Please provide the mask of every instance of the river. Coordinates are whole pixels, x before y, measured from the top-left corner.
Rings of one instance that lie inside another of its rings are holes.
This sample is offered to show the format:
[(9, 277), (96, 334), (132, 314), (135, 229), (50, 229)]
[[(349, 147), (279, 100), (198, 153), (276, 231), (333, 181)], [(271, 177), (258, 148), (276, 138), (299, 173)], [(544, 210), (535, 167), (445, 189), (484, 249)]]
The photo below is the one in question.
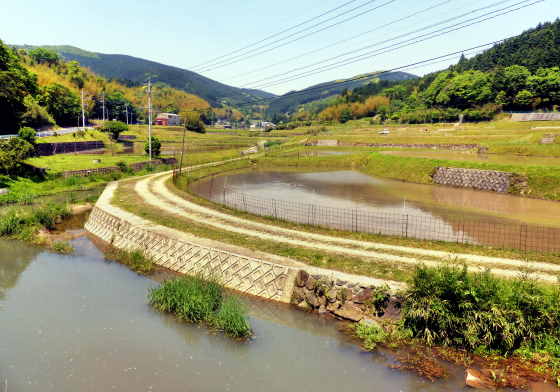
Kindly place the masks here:
[(0, 240), (0, 324), (3, 337), (0, 341), (0, 391), (16, 392), (135, 391), (194, 391), (323, 391), (457, 391), (463, 388), (462, 372), (455, 370), (447, 380), (432, 383), (409, 373), (390, 369), (391, 358), (387, 355), (366, 353), (339, 333), (334, 322), (287, 306), (243, 297), (250, 311), (250, 321), (255, 332), (255, 339), (245, 343), (235, 342), (223, 336), (211, 333), (204, 328), (177, 321), (174, 317), (156, 312), (147, 303), (146, 296), (149, 289), (157, 285), (155, 281), (139, 276), (117, 263), (109, 262), (88, 238), (84, 237), (72, 241), (75, 251), (73, 255), (62, 256), (18, 242)]

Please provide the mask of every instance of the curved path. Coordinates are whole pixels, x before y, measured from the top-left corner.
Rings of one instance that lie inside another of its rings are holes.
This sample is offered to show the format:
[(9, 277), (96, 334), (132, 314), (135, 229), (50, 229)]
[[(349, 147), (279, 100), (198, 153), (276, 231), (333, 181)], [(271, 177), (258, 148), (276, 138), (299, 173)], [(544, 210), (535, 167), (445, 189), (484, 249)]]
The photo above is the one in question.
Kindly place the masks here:
[(560, 265), (541, 262), (530, 262), (518, 260), (462, 254), (458, 254), (362, 241), (300, 231), (265, 224), (229, 215), (191, 202), (175, 194), (167, 188), (166, 182), (172, 174), (164, 173), (147, 176), (137, 182), (135, 186), (135, 191), (147, 204), (172, 214), (179, 218), (198, 222), (215, 228), (265, 240), (278, 242), (296, 247), (303, 247), (332, 253), (361, 258), (365, 262), (387, 262), (395, 264), (417, 265), (421, 263), (431, 266), (435, 266), (450, 260), (465, 261), (471, 271), (481, 271), (491, 267), (493, 273), (503, 277), (515, 277), (522, 273), (531, 273), (531, 277), (552, 283), (556, 283), (560, 274)]

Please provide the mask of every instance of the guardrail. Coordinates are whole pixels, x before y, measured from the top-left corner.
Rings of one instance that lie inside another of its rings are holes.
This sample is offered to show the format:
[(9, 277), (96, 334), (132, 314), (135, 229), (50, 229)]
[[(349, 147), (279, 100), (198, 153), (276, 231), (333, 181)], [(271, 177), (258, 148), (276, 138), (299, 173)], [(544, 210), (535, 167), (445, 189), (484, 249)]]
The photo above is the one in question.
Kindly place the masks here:
[[(61, 135), (73, 133), (82, 130), (88, 130), (95, 129), (92, 127), (72, 127), (68, 128), (62, 128), (57, 130), (41, 131), (36, 133), (36, 137), (48, 137), (57, 135)], [(8, 135), (0, 135), (0, 139), (9, 139), (14, 138), (18, 136), (17, 134), (10, 134)]]

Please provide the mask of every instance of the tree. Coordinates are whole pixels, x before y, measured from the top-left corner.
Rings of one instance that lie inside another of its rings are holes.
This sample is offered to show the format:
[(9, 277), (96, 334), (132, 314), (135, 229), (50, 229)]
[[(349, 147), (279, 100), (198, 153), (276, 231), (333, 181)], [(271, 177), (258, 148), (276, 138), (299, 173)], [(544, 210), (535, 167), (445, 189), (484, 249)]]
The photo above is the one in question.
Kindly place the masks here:
[(51, 115), (48, 113), (47, 109), (43, 107), (30, 95), (29, 95), (24, 98), (24, 104), (27, 110), (22, 114), (21, 121), (21, 125), (28, 127), (39, 129), (46, 126), (51, 126), (55, 124), (55, 122)]
[(341, 111), (339, 120), (341, 123), (345, 123), (352, 119), (352, 113), (350, 109), (351, 108), (346, 107)]
[(0, 133), (13, 133), (17, 131), (21, 124), (21, 116), (27, 110), (24, 101), (26, 96), (36, 94), (38, 90), (36, 76), (25, 69), (16, 53), (0, 40), (0, 117), (1, 121), (0, 126)]
[(60, 60), (60, 56), (55, 52), (48, 49), (42, 48), (36, 48), (29, 51), (30, 56), (36, 63), (41, 64), (46, 64), (50, 65), (57, 64)]
[(40, 103), (47, 108), (48, 111), (53, 117), (58, 124), (63, 126), (76, 125), (81, 113), (81, 106), (79, 97), (73, 92), (65, 86), (56, 83), (48, 85), (44, 88), (41, 96)]
[(550, 108), (556, 105), (560, 104), (560, 67), (554, 67), (550, 68), (540, 68), (533, 76), (529, 78), (529, 87), (534, 95), (542, 99), (545, 106)]
[(0, 140), (0, 172), (10, 175), (11, 174), (15, 174), (22, 166), (24, 160), (31, 156), (34, 152), (34, 147), (26, 141), (20, 138), (12, 138), (8, 140)]
[(26, 141), (32, 145), (34, 145), (36, 141), (36, 131), (32, 128), (28, 127), (24, 127), (19, 129), (18, 133), (18, 137)]
[(205, 127), (204, 123), (201, 119), (200, 114), (196, 112), (190, 112), (185, 114), (185, 128), (190, 131), (201, 133), (205, 133)]
[[(151, 136), (151, 141), (152, 157), (159, 157), (161, 153), (161, 143), (159, 139), (155, 136)], [(150, 138), (145, 144), (145, 150), (146, 154), (149, 154), (150, 148), (149, 142)]]
[(516, 96), (514, 100), (514, 103), (518, 106), (524, 108), (528, 108), (532, 105), (534, 98), (533, 94), (530, 91), (526, 90), (521, 90)]
[(128, 130), (128, 126), (124, 123), (119, 121), (106, 121), (101, 129), (102, 133), (103, 132), (109, 133), (112, 139), (116, 141), (119, 137), (121, 133), (126, 131)]
[(436, 103), (440, 104), (447, 107), (451, 107), (463, 109), (487, 103), (491, 100), (493, 96), (491, 83), (488, 74), (480, 71), (468, 71), (456, 75), (448, 81), (444, 88), (439, 93), (436, 98)]

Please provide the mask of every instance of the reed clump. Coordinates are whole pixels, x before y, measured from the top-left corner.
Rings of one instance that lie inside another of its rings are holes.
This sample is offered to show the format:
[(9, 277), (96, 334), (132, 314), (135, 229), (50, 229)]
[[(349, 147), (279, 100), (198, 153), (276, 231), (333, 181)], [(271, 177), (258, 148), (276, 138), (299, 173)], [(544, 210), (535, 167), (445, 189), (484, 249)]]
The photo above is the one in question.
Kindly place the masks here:
[(149, 302), (156, 309), (163, 312), (172, 313), (182, 320), (192, 323), (204, 323), (210, 327), (223, 332), (227, 335), (234, 338), (247, 338), (251, 336), (251, 329), (246, 319), (246, 311), (243, 305), (234, 297), (226, 295), (223, 287), (216, 279), (199, 276), (186, 276), (164, 282), (158, 287), (151, 290), (149, 294)]
[(4, 236), (18, 238), (25, 240), (30, 240), (42, 228), (50, 230), (54, 229), (56, 224), (65, 218), (69, 217), (71, 214), (67, 206), (59, 204), (48, 204), (43, 206), (39, 206), (33, 209), (23, 208), (12, 208), (2, 215), (0, 215), (0, 236)]

